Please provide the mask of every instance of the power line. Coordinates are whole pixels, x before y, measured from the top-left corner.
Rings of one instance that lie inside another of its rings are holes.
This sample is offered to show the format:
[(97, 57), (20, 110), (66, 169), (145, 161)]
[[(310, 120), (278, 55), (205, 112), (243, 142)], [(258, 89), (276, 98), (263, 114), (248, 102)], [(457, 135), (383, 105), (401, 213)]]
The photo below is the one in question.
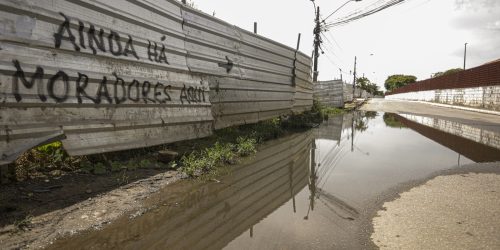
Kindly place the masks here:
[[(333, 43), (325, 36), (323, 34), (323, 38), (325, 38), (325, 40), (326, 40), (328, 44), (324, 44), (326, 49), (328, 49), (333, 55), (334, 56), (341, 61), (344, 61), (333, 51), (335, 51)], [(329, 43), (329, 47), (328, 45)]]
[[(379, 6), (374, 7), (366, 11), (358, 11), (345, 17), (329, 23), (327, 23), (324, 27), (328, 29), (329, 28), (337, 26), (346, 24), (353, 21), (372, 15), (390, 7), (403, 3), (406, 0), (391, 0)], [(377, 2), (378, 3), (382, 1)]]
[(338, 48), (339, 48), (340, 51), (343, 52), (343, 49), (333, 36), (331, 33), (327, 32), (325, 32), (326, 34), (330, 36), (330, 37)]

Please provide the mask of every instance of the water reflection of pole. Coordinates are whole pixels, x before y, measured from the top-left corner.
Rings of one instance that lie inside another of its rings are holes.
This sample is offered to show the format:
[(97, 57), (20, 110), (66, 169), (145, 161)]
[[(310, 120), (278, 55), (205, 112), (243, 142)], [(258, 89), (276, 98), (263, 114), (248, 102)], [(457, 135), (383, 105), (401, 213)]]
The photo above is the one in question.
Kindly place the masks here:
[(310, 198), (309, 196), (310, 202), (309, 207), (306, 215), (303, 220), (308, 220), (309, 212), (314, 209), (314, 202), (316, 190), (316, 176), (315, 169), (316, 165), (315, 158), (315, 154), (316, 146), (315, 139), (312, 139), (312, 147), (310, 157), (311, 157), (310, 164), (310, 175), (309, 182)]
[(296, 213), (296, 207), (295, 196), (293, 190), (293, 176), (294, 172), (293, 170), (295, 161), (293, 159), (289, 165), (289, 177), (290, 187), (290, 191), (292, 198), (293, 212)]
[(312, 142), (311, 162), (311, 176), (310, 185), (309, 187), (311, 192), (310, 199), (310, 204), (311, 210), (314, 210), (314, 199), (316, 191), (316, 173), (315, 169), (316, 167), (315, 156), (316, 144), (314, 138)]
[(351, 130), (351, 152), (355, 151), (354, 150), (354, 143), (353, 145), (354, 139), (354, 113), (352, 117)]

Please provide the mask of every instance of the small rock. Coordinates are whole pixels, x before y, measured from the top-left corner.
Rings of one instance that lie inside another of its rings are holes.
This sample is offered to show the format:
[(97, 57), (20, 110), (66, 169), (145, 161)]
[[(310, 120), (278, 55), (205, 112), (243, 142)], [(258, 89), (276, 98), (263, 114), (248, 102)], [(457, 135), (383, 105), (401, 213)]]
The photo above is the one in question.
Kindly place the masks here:
[(62, 175), (62, 171), (60, 170), (54, 170), (49, 173), (53, 176), (61, 176)]
[(81, 219), (88, 219), (88, 215), (83, 215), (82, 214)]
[(47, 183), (51, 181), (49, 179), (45, 179), (44, 182)]
[(176, 152), (168, 150), (162, 150), (158, 152), (158, 161), (165, 163), (168, 163), (174, 160), (178, 157), (179, 154)]
[(91, 189), (87, 189), (85, 192), (88, 194), (92, 193), (92, 190)]

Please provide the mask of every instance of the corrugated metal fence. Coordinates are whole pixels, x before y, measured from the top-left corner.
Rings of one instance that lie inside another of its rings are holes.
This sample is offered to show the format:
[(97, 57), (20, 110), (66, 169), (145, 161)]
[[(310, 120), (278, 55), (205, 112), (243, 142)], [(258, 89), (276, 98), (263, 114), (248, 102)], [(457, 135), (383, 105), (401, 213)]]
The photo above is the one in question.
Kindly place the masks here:
[(448, 75), (441, 76), (424, 80), (398, 88), (385, 95), (390, 95), (410, 92), (414, 92), (430, 90), (465, 88), (500, 85), (500, 61), (490, 63), (473, 68)]
[(246, 31), (171, 0), (110, 0), (106, 1), (88, 0), (48, 0), (26, 1), (0, 0), (0, 164), (8, 163), (30, 147), (61, 139), (65, 148), (72, 156), (151, 146), (170, 142), (208, 136), (216, 128), (254, 122), (283, 114), (310, 108), (312, 104), (311, 59), (294, 49)]
[(314, 92), (313, 97), (317, 100), (322, 104), (331, 107), (344, 107), (343, 88), (343, 80), (331, 80), (329, 81), (319, 81), (314, 83)]

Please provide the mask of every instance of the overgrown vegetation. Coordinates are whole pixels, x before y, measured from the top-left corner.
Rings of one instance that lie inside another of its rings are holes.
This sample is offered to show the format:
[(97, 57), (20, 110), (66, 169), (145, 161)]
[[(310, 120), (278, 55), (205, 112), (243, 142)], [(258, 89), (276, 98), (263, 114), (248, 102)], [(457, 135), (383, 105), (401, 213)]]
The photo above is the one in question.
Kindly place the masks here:
[(384, 84), (384, 86), (388, 92), (390, 92), (396, 89), (407, 85), (413, 83), (415, 83), (417, 79), (418, 78), (412, 75), (406, 75), (398, 74), (396, 75), (392, 75), (387, 78)]
[(396, 116), (395, 114), (389, 113), (384, 113), (383, 117), (384, 123), (387, 125), (385, 126), (396, 128), (402, 128), (406, 127)]
[(371, 94), (381, 96), (383, 95), (383, 91), (379, 90), (379, 86), (375, 83), (371, 82), (367, 77), (360, 77), (356, 79), (356, 84), (358, 89), (359, 88), (366, 91)]
[(449, 75), (457, 73), (461, 71), (463, 71), (463, 69), (461, 68), (451, 68), (453, 69), (449, 69), (443, 72), (437, 72), (433, 74), (432, 74), (431, 78), (435, 78), (441, 76)]
[[(318, 117), (320, 120), (326, 120), (329, 118), (328, 117), (341, 114), (345, 112), (344, 110), (339, 108), (329, 107), (322, 105), (319, 101), (315, 100), (314, 99), (313, 106), (311, 111), (314, 115), (314, 113), (318, 113), (319, 114)], [(320, 121), (315, 121), (318, 122), (322, 122)]]
[[(129, 179), (127, 172), (139, 169), (178, 169), (187, 176), (197, 176), (214, 170), (221, 166), (235, 164), (239, 157), (249, 156), (256, 153), (258, 145), (266, 141), (278, 138), (286, 134), (300, 131), (314, 127), (330, 116), (344, 113), (342, 109), (326, 107), (314, 100), (313, 108), (309, 111), (299, 114), (279, 117), (253, 124), (231, 127), (215, 131), (213, 136), (189, 141), (185, 141), (153, 147), (87, 156), (70, 157), (64, 150), (60, 141), (35, 148), (25, 153), (13, 164), (15, 171), (14, 179), (20, 181), (32, 178), (40, 178), (57, 177), (69, 172), (100, 175), (115, 173), (118, 185), (127, 183)], [(169, 149), (178, 153), (180, 157), (167, 162), (161, 160), (159, 156), (160, 151)]]

